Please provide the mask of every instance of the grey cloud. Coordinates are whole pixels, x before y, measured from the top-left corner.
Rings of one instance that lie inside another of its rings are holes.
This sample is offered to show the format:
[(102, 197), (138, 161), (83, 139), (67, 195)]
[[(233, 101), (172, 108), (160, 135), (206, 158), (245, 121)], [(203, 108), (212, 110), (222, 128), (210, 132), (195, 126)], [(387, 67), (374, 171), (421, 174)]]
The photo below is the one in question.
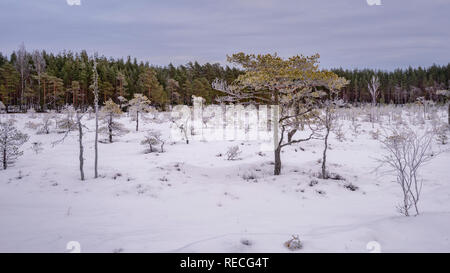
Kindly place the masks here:
[(107, 56), (119, 57), (130, 55), (142, 60), (161, 65), (170, 63), (181, 64), (194, 60), (225, 63), (226, 55), (239, 51), (260, 53), (277, 52), (282, 55), (321, 53), (321, 64), (326, 67), (369, 67), (385, 69), (418, 65), (427, 66), (433, 63), (446, 64), (450, 61), (450, 36), (449, 23), (450, 1), (442, 0), (421, 1), (417, 0), (382, 0), (383, 6), (368, 6), (365, 0), (324, 0), (320, 1), (306, 0), (301, 1), (243, 0), (215, 1), (199, 0), (153, 1), (85, 0), (81, 6), (68, 6), (64, 0), (15, 1), (1, 0), (0, 9), (9, 11), (0, 17), (0, 34), (2, 38), (2, 52), (11, 53), (23, 40), (29, 49), (40, 48), (58, 52), (64, 49), (98, 51)]

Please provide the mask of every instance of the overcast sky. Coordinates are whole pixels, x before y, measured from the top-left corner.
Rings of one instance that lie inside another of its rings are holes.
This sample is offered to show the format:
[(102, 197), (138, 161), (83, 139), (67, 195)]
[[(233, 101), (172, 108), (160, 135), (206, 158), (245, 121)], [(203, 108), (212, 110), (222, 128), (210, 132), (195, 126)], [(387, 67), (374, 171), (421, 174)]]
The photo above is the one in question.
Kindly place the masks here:
[(381, 0), (381, 5), (369, 5), (367, 1), (376, 3), (378, 0), (163, 0), (0, 0), (0, 52), (9, 54), (24, 42), (28, 50), (41, 49), (57, 53), (65, 49), (75, 51), (86, 49), (90, 53), (96, 51), (108, 57), (125, 57), (129, 55), (156, 65), (183, 64), (189, 61), (226, 63), (226, 55), (241, 51), (249, 53), (277, 53), (283, 56), (299, 54), (309, 55), (318, 52), (321, 56), (321, 66), (326, 67), (394, 69), (398, 67), (427, 66), (434, 64), (446, 64), (450, 62), (450, 0)]

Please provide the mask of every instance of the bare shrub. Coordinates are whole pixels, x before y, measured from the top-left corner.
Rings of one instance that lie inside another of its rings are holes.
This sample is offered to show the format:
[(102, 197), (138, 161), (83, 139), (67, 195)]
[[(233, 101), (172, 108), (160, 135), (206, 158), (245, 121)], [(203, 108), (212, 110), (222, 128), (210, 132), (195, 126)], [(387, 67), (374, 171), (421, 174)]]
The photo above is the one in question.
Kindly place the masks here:
[(238, 157), (241, 153), (241, 151), (238, 145), (233, 146), (229, 147), (226, 153), (227, 160), (234, 160), (238, 159)]
[(439, 126), (435, 129), (436, 139), (440, 145), (446, 145), (448, 142), (448, 138), (447, 133), (449, 130), (449, 126), (445, 124), (441, 124), (443, 125)]
[(418, 204), (422, 188), (422, 179), (419, 178), (419, 170), (424, 164), (434, 158), (436, 154), (431, 151), (431, 147), (433, 136), (432, 131), (427, 131), (420, 135), (409, 129), (403, 130), (391, 129), (389, 133), (383, 137), (380, 141), (386, 153), (383, 157), (379, 159), (382, 165), (386, 165), (396, 174), (396, 181), (401, 187), (403, 195), (403, 200), (402, 204), (398, 206), (399, 212), (406, 216), (410, 216), (410, 209), (414, 207), (417, 216), (419, 212)]
[(340, 142), (342, 142), (346, 140), (346, 135), (344, 130), (343, 129), (343, 124), (341, 123), (335, 125), (333, 132), (335, 135), (336, 139)]
[(31, 148), (35, 153), (36, 154), (37, 154), (43, 151), (43, 147), (41, 146), (43, 146), (42, 142), (32, 142)]
[(51, 113), (47, 113), (42, 116), (41, 122), (39, 128), (38, 126), (37, 134), (49, 134), (51, 130), (50, 127), (53, 123), (53, 119), (55, 114)]
[(379, 129), (375, 130), (370, 131), (370, 136), (371, 134), (372, 139), (377, 140), (379, 139), (380, 133)]
[(353, 136), (355, 136), (355, 137), (359, 135), (360, 133), (361, 124), (360, 124), (356, 121), (354, 122), (352, 122), (351, 127), (351, 128), (353, 132)]
[(241, 177), (243, 177), (241, 178), (247, 181), (252, 181), (257, 182), (257, 175), (252, 171), (247, 171), (243, 173)]
[(290, 250), (293, 251), (301, 249), (303, 246), (300, 240), (298, 235), (292, 235), (292, 238), (284, 243), (284, 246)]
[(25, 128), (33, 130), (37, 130), (39, 128), (40, 124), (35, 122), (29, 121), (25, 124)]

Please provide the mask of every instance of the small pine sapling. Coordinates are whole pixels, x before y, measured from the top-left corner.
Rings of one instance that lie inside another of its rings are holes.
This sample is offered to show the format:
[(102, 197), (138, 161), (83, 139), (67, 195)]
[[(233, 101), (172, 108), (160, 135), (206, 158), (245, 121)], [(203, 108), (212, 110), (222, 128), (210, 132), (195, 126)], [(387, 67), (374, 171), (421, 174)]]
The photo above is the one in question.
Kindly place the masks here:
[(1, 156), (0, 160), (4, 169), (7, 169), (7, 167), (12, 165), (23, 152), (19, 150), (19, 147), (25, 143), (30, 138), (25, 134), (16, 129), (12, 121), (0, 122), (0, 150)]
[(164, 139), (163, 139), (160, 131), (153, 130), (149, 130), (151, 131), (148, 131), (146, 136), (145, 136), (144, 140), (141, 141), (141, 145), (144, 145), (149, 147), (150, 148), (146, 151), (149, 153), (151, 153), (157, 151), (154, 146), (159, 145), (160, 147), (160, 152), (164, 152), (164, 146), (165, 142)]
[(139, 127), (139, 113), (148, 112), (150, 111), (150, 101), (145, 95), (139, 94), (134, 94), (134, 98), (129, 101), (128, 105), (130, 106), (129, 109), (134, 115), (134, 117), (136, 121), (136, 131), (138, 131)]
[(110, 99), (109, 99), (102, 108), (100, 112), (101, 116), (100, 116), (103, 126), (99, 130), (100, 132), (108, 137), (108, 140), (111, 144), (113, 141), (113, 137), (125, 135), (129, 131), (120, 123), (114, 120), (119, 117), (122, 113), (120, 107), (116, 104)]

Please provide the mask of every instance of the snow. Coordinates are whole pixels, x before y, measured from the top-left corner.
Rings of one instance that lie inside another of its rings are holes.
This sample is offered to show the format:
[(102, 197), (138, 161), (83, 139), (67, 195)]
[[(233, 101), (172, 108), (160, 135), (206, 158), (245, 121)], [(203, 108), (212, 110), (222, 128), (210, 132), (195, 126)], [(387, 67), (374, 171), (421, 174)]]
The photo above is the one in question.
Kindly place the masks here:
[[(350, 129), (346, 132), (347, 140), (339, 143), (331, 133), (328, 160), (328, 169), (344, 177), (346, 181), (317, 179), (314, 175), (319, 171), (323, 142), (315, 140), (284, 148), (282, 155), (282, 175), (273, 176), (273, 153), (265, 151), (259, 155), (261, 143), (257, 141), (204, 141), (191, 140), (190, 144), (180, 141), (174, 143), (170, 139), (170, 122), (161, 123), (140, 121), (140, 132), (135, 132), (135, 123), (125, 114), (119, 119), (131, 132), (110, 143), (99, 143), (99, 178), (94, 180), (94, 119), (87, 121), (88, 133), (84, 136), (86, 181), (79, 180), (77, 132), (73, 132), (60, 144), (52, 145), (62, 134), (37, 135), (34, 130), (24, 128), (27, 121), (38, 122), (43, 114), (34, 114), (39, 118), (33, 119), (24, 114), (9, 115), (3, 114), (1, 120), (13, 117), (19, 130), (30, 135), (30, 140), (21, 147), (24, 152), (13, 167), (0, 171), (0, 252), (67, 252), (66, 246), (69, 241), (79, 241), (82, 252), (291, 252), (282, 244), (298, 234), (304, 248), (296, 252), (369, 252), (372, 240), (384, 252), (450, 252), (450, 153), (447, 149), (423, 168), (424, 187), (420, 204), (421, 214), (416, 217), (404, 217), (395, 210), (402, 196), (393, 176), (374, 169), (380, 164), (376, 160), (382, 153), (380, 144), (370, 136), (371, 123), (361, 121), (361, 133), (354, 139)], [(146, 147), (139, 144), (149, 129), (160, 130), (167, 141), (164, 147), (165, 153), (144, 153)], [(239, 145), (241, 151), (240, 160), (227, 161), (225, 156), (228, 146)], [(31, 142), (43, 142), (44, 151), (37, 154), (31, 150)], [(359, 188), (355, 191), (344, 188), (349, 182)], [(312, 179), (319, 181), (317, 185), (309, 186)], [(350, 128), (350, 121), (344, 121), (346, 128)]]

